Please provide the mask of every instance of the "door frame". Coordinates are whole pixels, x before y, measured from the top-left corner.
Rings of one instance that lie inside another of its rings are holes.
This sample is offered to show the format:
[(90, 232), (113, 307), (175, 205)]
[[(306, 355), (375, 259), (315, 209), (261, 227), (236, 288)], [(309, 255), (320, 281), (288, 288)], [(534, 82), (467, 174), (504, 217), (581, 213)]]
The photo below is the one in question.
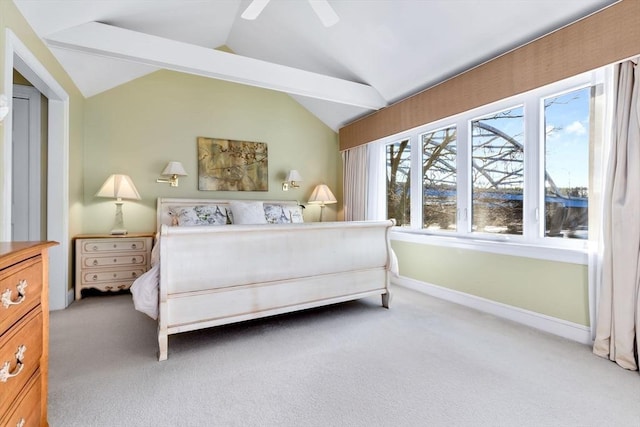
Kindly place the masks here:
[[(19, 38), (8, 27), (5, 31), (5, 48), (4, 67), (5, 75), (3, 92), (11, 103), (13, 95), (13, 72), (14, 68), (48, 99), (48, 150), (47, 193), (47, 240), (55, 241), (60, 244), (49, 249), (49, 306), (51, 310), (65, 309), (71, 301), (73, 293), (69, 291), (69, 267), (70, 263), (69, 222), (69, 95)], [(4, 219), (0, 227), (0, 241), (8, 241), (11, 235), (11, 193), (12, 125), (3, 125), (4, 140), (1, 152), (3, 169), (0, 175), (0, 198), (1, 202), (0, 215)], [(4, 122), (12, 123), (11, 108)]]

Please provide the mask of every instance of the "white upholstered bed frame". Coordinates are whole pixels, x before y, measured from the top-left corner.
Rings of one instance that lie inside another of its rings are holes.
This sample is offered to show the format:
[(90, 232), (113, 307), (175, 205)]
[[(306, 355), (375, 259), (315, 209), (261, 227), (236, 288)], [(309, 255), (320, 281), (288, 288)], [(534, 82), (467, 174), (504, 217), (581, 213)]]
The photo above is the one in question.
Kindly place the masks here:
[[(158, 325), (159, 361), (168, 357), (168, 335), (357, 299), (374, 295), (382, 295), (382, 306), (389, 308), (390, 269), (393, 258), (389, 241), (389, 233), (394, 221), (330, 222), (322, 223), (172, 227), (169, 209), (173, 207), (217, 204), (227, 206), (228, 200), (158, 198), (157, 206), (160, 258), (159, 308)], [(298, 203), (269, 201), (271, 203)]]

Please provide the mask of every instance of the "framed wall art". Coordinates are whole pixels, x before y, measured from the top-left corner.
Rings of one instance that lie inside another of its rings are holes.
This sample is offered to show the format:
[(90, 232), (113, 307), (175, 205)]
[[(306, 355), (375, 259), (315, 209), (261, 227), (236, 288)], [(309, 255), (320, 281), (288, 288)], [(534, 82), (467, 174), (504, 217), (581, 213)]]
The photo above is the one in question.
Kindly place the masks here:
[(233, 140), (203, 137), (197, 137), (198, 151), (198, 189), (205, 191), (268, 191), (268, 151), (266, 143)]

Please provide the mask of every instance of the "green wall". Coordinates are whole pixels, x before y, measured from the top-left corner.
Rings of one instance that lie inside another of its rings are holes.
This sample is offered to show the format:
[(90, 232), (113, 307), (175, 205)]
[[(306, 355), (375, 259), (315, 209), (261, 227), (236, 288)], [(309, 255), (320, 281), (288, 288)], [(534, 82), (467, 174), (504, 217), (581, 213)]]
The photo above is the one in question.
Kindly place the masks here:
[[(170, 71), (161, 70), (87, 99), (85, 103), (84, 186), (83, 233), (108, 232), (112, 226), (115, 208), (112, 200), (93, 197), (104, 181), (111, 173), (124, 173), (130, 175), (142, 197), (141, 201), (125, 201), (124, 208), (125, 227), (131, 231), (153, 231), (155, 227), (155, 207), (157, 197), (179, 197), (237, 199), (285, 199), (306, 202), (315, 185), (323, 182), (331, 187), (339, 201), (342, 194), (342, 164), (338, 148), (337, 134), (284, 93)], [(198, 190), (197, 147), (196, 140), (199, 136), (268, 143), (269, 192), (215, 192)], [(178, 188), (155, 182), (168, 161), (181, 161), (189, 176), (180, 178)], [(289, 169), (298, 169), (304, 180), (300, 188), (282, 191), (281, 184)], [(306, 205), (305, 221), (318, 220), (320, 207)], [(341, 204), (326, 207), (325, 214), (328, 219), (337, 219), (341, 213)]]
[(588, 284), (587, 266), (583, 265), (505, 255), (462, 249), (398, 241), (393, 241), (392, 246), (398, 258), (400, 272), (402, 276), (495, 301), (582, 325), (589, 326)]

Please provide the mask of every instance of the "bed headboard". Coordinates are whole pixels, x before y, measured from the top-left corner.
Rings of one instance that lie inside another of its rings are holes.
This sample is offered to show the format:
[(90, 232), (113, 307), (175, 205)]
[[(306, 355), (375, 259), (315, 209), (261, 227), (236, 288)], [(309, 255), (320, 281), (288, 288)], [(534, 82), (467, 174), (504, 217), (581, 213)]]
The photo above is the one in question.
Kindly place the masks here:
[(296, 206), (300, 204), (298, 201), (286, 200), (263, 200), (217, 199), (204, 199), (182, 198), (157, 198), (157, 231), (159, 232), (162, 224), (168, 225), (172, 225), (173, 219), (169, 213), (170, 208), (211, 205), (215, 205), (228, 207), (231, 201), (255, 202), (258, 201), (268, 203)]

